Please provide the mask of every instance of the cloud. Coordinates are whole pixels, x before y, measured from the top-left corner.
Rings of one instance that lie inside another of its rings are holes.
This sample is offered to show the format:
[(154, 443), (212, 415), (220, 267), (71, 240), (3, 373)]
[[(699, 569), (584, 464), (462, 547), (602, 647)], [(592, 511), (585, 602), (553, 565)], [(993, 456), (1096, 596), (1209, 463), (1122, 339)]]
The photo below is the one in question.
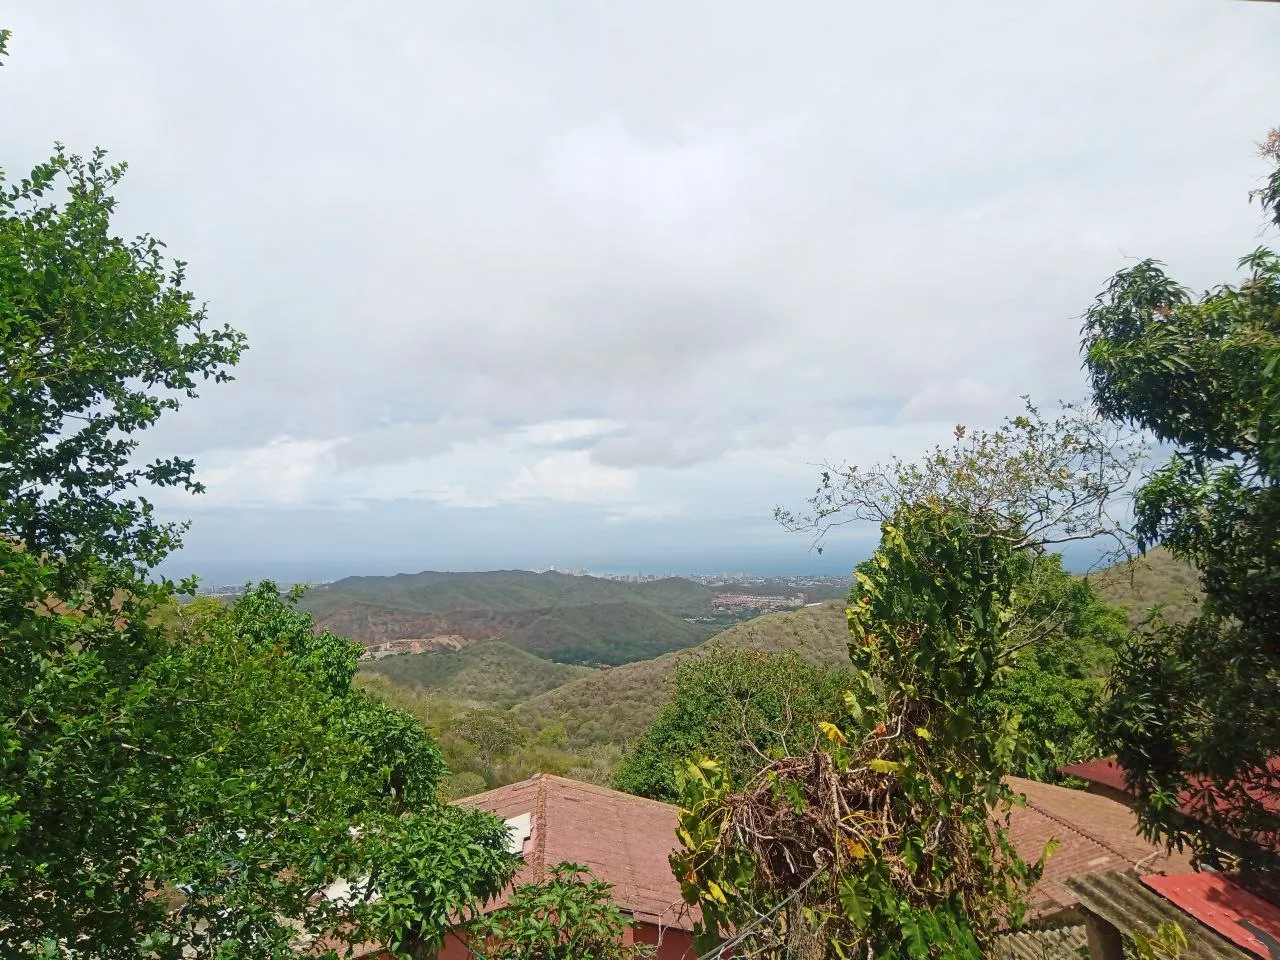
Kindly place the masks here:
[(806, 5), (651, 2), (644, 4), (432, 3), (194, 4), (60, 5), (21, 0), (6, 12), (15, 34), (0, 86), (5, 169), (15, 175), (41, 159), (56, 138), (83, 152), (100, 143), (132, 164), (120, 195), (119, 230), (153, 232), (189, 263), (190, 285), (215, 319), (245, 330), (251, 346), (232, 384), (212, 386), (151, 433), (147, 451), (197, 457), (209, 496), (163, 501), (177, 515), (248, 516), (236, 541), (204, 540), (210, 551), (288, 552), (276, 541), (300, 515), (330, 516), (332, 555), (392, 549), (400, 528), (345, 525), (333, 506), (429, 518), (456, 537), (494, 517), (526, 516), (495, 543), (584, 552), (646, 525), (665, 531), (673, 554), (708, 534), (692, 518), (717, 517), (716, 541), (738, 551), (732, 523), (775, 550), (768, 508), (804, 496), (815, 462), (907, 451), (946, 437), (951, 422), (996, 420), (1025, 392), (1044, 403), (1085, 394), (1077, 353), (1079, 318), (1108, 276), (1133, 256), (1159, 256), (1192, 288), (1220, 282), (1258, 241), (1259, 211), (1244, 200), (1264, 170), (1253, 145), (1275, 121), (1275, 105), (1257, 93), (1280, 85), (1280, 20), (1265, 5), (1163, 0), (901, 5), (821, 1)]
[(251, 507), (295, 507), (312, 502), (316, 485), (331, 458), (337, 441), (297, 440), (283, 437), (251, 450), (214, 451), (204, 458), (199, 480), (207, 489), (198, 503), (202, 508), (221, 507), (231, 505)]
[(552, 500), (574, 502), (613, 502), (630, 497), (637, 486), (635, 475), (628, 471), (593, 463), (588, 452), (576, 451), (543, 458), (530, 466), (522, 468), (506, 489), (505, 500)]
[[(969, 378), (963, 378), (957, 381), (930, 384), (909, 399), (901, 408), (898, 415), (898, 421), (904, 423), (923, 421), (951, 420), (955, 423), (991, 423), (1000, 419), (1002, 415), (1017, 412), (1022, 408), (1018, 398), (980, 381)], [(1051, 401), (1063, 398), (1046, 398)]]

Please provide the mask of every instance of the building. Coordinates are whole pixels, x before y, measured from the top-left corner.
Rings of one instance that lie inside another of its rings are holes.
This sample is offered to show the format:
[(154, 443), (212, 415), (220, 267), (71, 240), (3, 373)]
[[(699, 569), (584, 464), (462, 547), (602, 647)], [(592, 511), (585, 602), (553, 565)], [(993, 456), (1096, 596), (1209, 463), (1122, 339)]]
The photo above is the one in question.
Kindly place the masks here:
[[(1268, 763), (1268, 772), (1259, 779), (1242, 784), (1233, 782), (1228, 790), (1221, 790), (1207, 781), (1191, 781), (1193, 785), (1180, 795), (1177, 814), (1183, 826), (1196, 825), (1219, 849), (1239, 853), (1250, 847), (1280, 852), (1280, 760), (1278, 756)], [(1084, 780), (1090, 793), (1133, 806), (1137, 798), (1129, 788), (1124, 770), (1112, 757), (1063, 766), (1059, 772)], [(1256, 825), (1249, 837), (1243, 837), (1226, 828), (1219, 827), (1214, 821), (1220, 814), (1228, 821), (1235, 818), (1252, 820)], [(1280, 880), (1272, 884), (1280, 896)]]
[[(657, 960), (694, 960), (693, 933), (698, 911), (686, 905), (667, 859), (676, 846), (677, 807), (591, 784), (545, 774), (457, 801), (461, 805), (484, 809), (506, 820), (511, 828), (512, 847), (524, 860), (515, 883), (537, 882), (563, 860), (587, 865), (596, 878), (612, 885), (615, 905), (634, 922), (634, 940), (655, 946)], [(1113, 799), (1077, 790), (1010, 777), (1007, 783), (1027, 801), (1010, 812), (1009, 833), (1022, 857), (1036, 860), (1051, 839), (1059, 844), (1030, 896), (1029, 931), (1005, 936), (998, 956), (1004, 960), (1058, 957), (1074, 960), (1089, 938), (1087, 923), (1098, 924), (1096, 890), (1107, 890), (1115, 877), (1130, 877), (1146, 893), (1167, 904), (1191, 868), (1187, 858), (1141, 838), (1133, 810)], [(439, 960), (472, 960), (460, 936), (449, 934)], [(1217, 943), (1222, 937), (1212, 931), (1210, 942), (1226, 951), (1208, 956), (1237, 957), (1238, 943)], [(1258, 907), (1253, 918), (1269, 925), (1269, 915)], [(1253, 954), (1247, 950), (1243, 955), (1280, 960), (1280, 955)], [(1180, 902), (1171, 909), (1194, 918)], [(499, 897), (487, 909), (502, 907), (506, 897)], [(1201, 900), (1214, 900), (1217, 895), (1203, 891)]]
[(807, 598), (804, 594), (797, 594), (791, 597), (737, 593), (723, 593), (715, 596), (712, 601), (714, 607), (723, 610), (783, 610), (804, 606)]
[(1116, 871), (1072, 878), (1068, 884), (1079, 900), (1091, 960), (1125, 960), (1124, 938), (1139, 933), (1151, 937), (1163, 923), (1176, 925), (1188, 941), (1183, 956), (1217, 960), (1280, 960), (1280, 909), (1252, 893), (1224, 874), (1211, 872), (1137, 876)]
[(1011, 777), (1007, 781), (1014, 791), (1026, 797), (1026, 806), (1013, 808), (1009, 826), (1010, 837), (1023, 859), (1035, 861), (1051, 838), (1060, 845), (1047, 862), (1041, 880), (1030, 894), (1030, 921), (1044, 925), (1079, 921), (1078, 896), (1066, 883), (1072, 877), (1113, 871), (1182, 873), (1190, 869), (1190, 860), (1181, 853), (1169, 851), (1140, 837), (1136, 815), (1126, 806), (1109, 799), (1064, 787)]
[[(693, 947), (693, 929), (697, 914), (683, 902), (679, 886), (667, 860), (676, 843), (677, 808), (588, 783), (542, 774), (533, 778), (457, 801), (461, 805), (481, 808), (512, 822), (524, 864), (514, 882), (518, 883), (538, 882), (553, 865), (565, 861), (586, 864), (596, 878), (612, 885), (615, 904), (634, 921), (636, 940), (656, 947), (655, 960), (691, 960), (698, 955)], [(440, 960), (467, 960), (471, 955), (452, 933)], [(504, 901), (500, 899), (489, 907), (499, 908)]]
[[(598, 786), (546, 774), (458, 801), (462, 804), (487, 810), (513, 823), (524, 863), (516, 883), (537, 882), (551, 866), (564, 860), (588, 865), (595, 877), (613, 885), (615, 902), (636, 924), (636, 940), (657, 946), (657, 960), (692, 960), (695, 911), (684, 903), (667, 859), (676, 846), (677, 807)], [(1127, 807), (1089, 793), (1012, 777), (1009, 786), (1026, 797), (1026, 804), (1011, 811), (1010, 836), (1023, 858), (1037, 859), (1051, 838), (1060, 844), (1031, 896), (1031, 917), (1040, 924), (1080, 924), (1079, 899), (1066, 884), (1070, 877), (1113, 871), (1156, 870), (1185, 871), (1190, 865), (1179, 853), (1170, 854), (1139, 837), (1135, 815)], [(440, 960), (465, 960), (470, 956), (462, 943), (452, 936)]]

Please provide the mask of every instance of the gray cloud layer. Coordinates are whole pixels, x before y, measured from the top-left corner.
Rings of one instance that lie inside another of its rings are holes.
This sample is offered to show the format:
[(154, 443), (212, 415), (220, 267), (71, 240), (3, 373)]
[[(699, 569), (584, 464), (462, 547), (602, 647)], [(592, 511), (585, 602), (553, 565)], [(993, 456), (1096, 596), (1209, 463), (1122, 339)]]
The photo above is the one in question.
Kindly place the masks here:
[(436, 531), (464, 539), (486, 511), (544, 510), (561, 521), (512, 530), (532, 550), (582, 556), (597, 537), (622, 555), (641, 544), (616, 533), (645, 523), (685, 550), (691, 517), (723, 520), (718, 536), (753, 516), (766, 542), (768, 508), (810, 489), (813, 461), (918, 448), (958, 419), (992, 420), (1024, 392), (1048, 400), (1083, 392), (1075, 348), (1079, 314), (1125, 255), (1159, 255), (1191, 283), (1218, 281), (1257, 239), (1259, 219), (1243, 195), (1263, 171), (1252, 146), (1280, 117), (1280, 16), (1267, 5), (1196, 0), (1090, 0), (1074, 4), (694, 3), (374, 2), (53, 4), (22, 0), (6, 11), (16, 39), (0, 80), (5, 169), (15, 173), (41, 158), (54, 138), (82, 150), (101, 143), (132, 163), (120, 210), (126, 228), (153, 231), (191, 264), (192, 283), (217, 318), (246, 330), (252, 345), (235, 384), (211, 392), (156, 433), (155, 445), (200, 455), (211, 485), (203, 507), (239, 548), (206, 536), (210, 554), (292, 555), (269, 512), (425, 501), (440, 507), (374, 533), (333, 521), (331, 555), (408, 556)]

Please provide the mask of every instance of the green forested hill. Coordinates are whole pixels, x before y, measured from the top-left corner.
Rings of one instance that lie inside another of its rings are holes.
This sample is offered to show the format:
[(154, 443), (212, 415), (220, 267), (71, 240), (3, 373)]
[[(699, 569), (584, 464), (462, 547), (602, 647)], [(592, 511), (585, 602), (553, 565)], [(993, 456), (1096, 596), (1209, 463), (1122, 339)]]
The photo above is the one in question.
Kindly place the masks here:
[(690, 623), (643, 603), (628, 601), (564, 607), (528, 612), (513, 618), (515, 624), (507, 637), (509, 643), (540, 656), (566, 663), (619, 665), (647, 659), (701, 643), (716, 631), (716, 626), (703, 623)]
[(554, 663), (500, 641), (488, 641), (457, 650), (418, 655), (407, 654), (388, 657), (361, 665), (364, 671), (379, 674), (402, 686), (420, 689), (428, 693), (443, 693), (457, 700), (504, 709), (562, 685), (591, 671), (587, 668)]
[(552, 661), (582, 664), (622, 664), (698, 644), (732, 621), (727, 615), (715, 615), (711, 601), (716, 591), (680, 577), (634, 584), (584, 576), (518, 571), (498, 571), (481, 573), (423, 573), (384, 577), (355, 577), (312, 589), (300, 604), (316, 617), (317, 626), (370, 646), (401, 639), (451, 638), (448, 646), (499, 639)]
[[(832, 667), (847, 666), (847, 628), (841, 599), (814, 606), (764, 616), (730, 627), (697, 646), (696, 629), (707, 625), (686, 623), (640, 603), (586, 605), (536, 613), (482, 614), (494, 618), (503, 617), (509, 644), (539, 656), (581, 662), (606, 662), (609, 648), (628, 655), (611, 660), (621, 666), (577, 674), (558, 686), (533, 684), (537, 689), (522, 701), (513, 693), (487, 700), (455, 682), (445, 666), (429, 662), (436, 654), (382, 661), (396, 666), (376, 669), (401, 686), (430, 688), (447, 697), (509, 703), (515, 723), (533, 731), (562, 727), (569, 745), (575, 749), (621, 744), (646, 730), (667, 696), (666, 687), (682, 659), (701, 656), (714, 649), (794, 650), (811, 662)], [(1194, 607), (1196, 582), (1194, 570), (1173, 560), (1166, 551), (1154, 550), (1140, 560), (1089, 575), (1104, 600), (1126, 608), (1132, 624), (1140, 621), (1152, 604), (1165, 604), (1168, 617), (1185, 617)], [(672, 580), (645, 585), (656, 591), (672, 589)]]
[(621, 602), (643, 603), (678, 616), (707, 615), (716, 590), (679, 577), (641, 583), (630, 583), (587, 576), (573, 576), (552, 572), (538, 573), (510, 570), (467, 573), (425, 572), (384, 577), (352, 577), (314, 588), (307, 596), (303, 605), (319, 615), (353, 602), (379, 605), (386, 608), (423, 613), (466, 611), (519, 612), (524, 610)]
[[(519, 745), (498, 766), (483, 772), (484, 783), (491, 787), (544, 770), (605, 782), (625, 743), (645, 733), (668, 696), (668, 687), (680, 663), (718, 649), (794, 650), (811, 663), (837, 668), (847, 666), (848, 634), (842, 599), (796, 610), (763, 616), (731, 627), (699, 644), (604, 670), (586, 670), (540, 659), (566, 650), (597, 657), (599, 643), (617, 644), (622, 637), (646, 637), (649, 618), (667, 616), (647, 603), (593, 604), (561, 608), (554, 613), (467, 611), (471, 624), (501, 624), (508, 635), (523, 637), (522, 650), (510, 643), (485, 642), (455, 653), (392, 657), (364, 667), (368, 688), (414, 709), (442, 741), (455, 769), (474, 772), (474, 759), (450, 729), (451, 717), (465, 716), (470, 704), (510, 708), (493, 721), (508, 724)], [(1195, 573), (1158, 549), (1139, 562), (1093, 573), (1090, 578), (1104, 599), (1127, 609), (1131, 623), (1138, 623), (1152, 604), (1165, 604), (1168, 617), (1185, 617), (1194, 607)], [(711, 627), (677, 620), (665, 630)], [(366, 615), (375, 608), (350, 607), (347, 616)], [(658, 594), (674, 587), (669, 580), (649, 587)], [(633, 651), (643, 657), (641, 641)]]
[[(793, 650), (811, 662), (832, 667), (847, 666), (848, 633), (843, 601), (835, 600), (811, 607), (759, 617), (723, 631), (700, 646), (579, 678), (515, 707), (513, 713), (536, 730), (555, 723), (563, 726), (572, 745), (619, 743), (646, 730), (666, 698), (665, 687), (683, 658), (699, 656), (715, 648), (764, 650), (770, 652)], [(1183, 620), (1193, 612), (1198, 594), (1195, 570), (1173, 559), (1167, 551), (1156, 549), (1141, 559), (1093, 573), (1090, 578), (1102, 599), (1125, 609), (1132, 625), (1139, 622), (1153, 604), (1164, 604), (1166, 617)]]

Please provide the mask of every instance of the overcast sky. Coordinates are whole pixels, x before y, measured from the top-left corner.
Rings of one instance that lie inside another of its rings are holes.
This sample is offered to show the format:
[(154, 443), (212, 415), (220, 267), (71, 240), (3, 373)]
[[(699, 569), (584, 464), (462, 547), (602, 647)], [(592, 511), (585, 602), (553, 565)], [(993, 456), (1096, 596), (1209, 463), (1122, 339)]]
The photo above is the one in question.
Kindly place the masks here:
[(1079, 316), (1126, 256), (1158, 256), (1193, 287), (1228, 279), (1238, 257), (1262, 241), (1260, 210), (1245, 198), (1266, 171), (1255, 145), (1280, 119), (1280, 5), (1220, 0), (705, 2), (606, 3), (563, 0), (195, 3), (9, 1), (0, 20), (15, 31), (0, 79), (0, 165), (15, 176), (46, 156), (54, 139), (83, 152), (98, 144), (130, 163), (117, 220), (122, 233), (152, 232), (189, 263), (191, 285), (216, 319), (245, 331), (251, 346), (232, 384), (213, 388), (155, 431), (149, 449), (197, 457), (207, 495), (160, 498), (165, 511), (194, 521), (174, 567), (219, 576), (315, 577), (402, 569), (553, 565), (619, 569), (828, 569), (843, 573), (869, 549), (866, 535), (841, 542), (821, 560), (769, 519), (773, 505), (801, 503), (824, 459), (867, 461), (946, 439), (955, 422), (993, 423), (1026, 392), (1046, 403), (1085, 394), (1077, 350)]

